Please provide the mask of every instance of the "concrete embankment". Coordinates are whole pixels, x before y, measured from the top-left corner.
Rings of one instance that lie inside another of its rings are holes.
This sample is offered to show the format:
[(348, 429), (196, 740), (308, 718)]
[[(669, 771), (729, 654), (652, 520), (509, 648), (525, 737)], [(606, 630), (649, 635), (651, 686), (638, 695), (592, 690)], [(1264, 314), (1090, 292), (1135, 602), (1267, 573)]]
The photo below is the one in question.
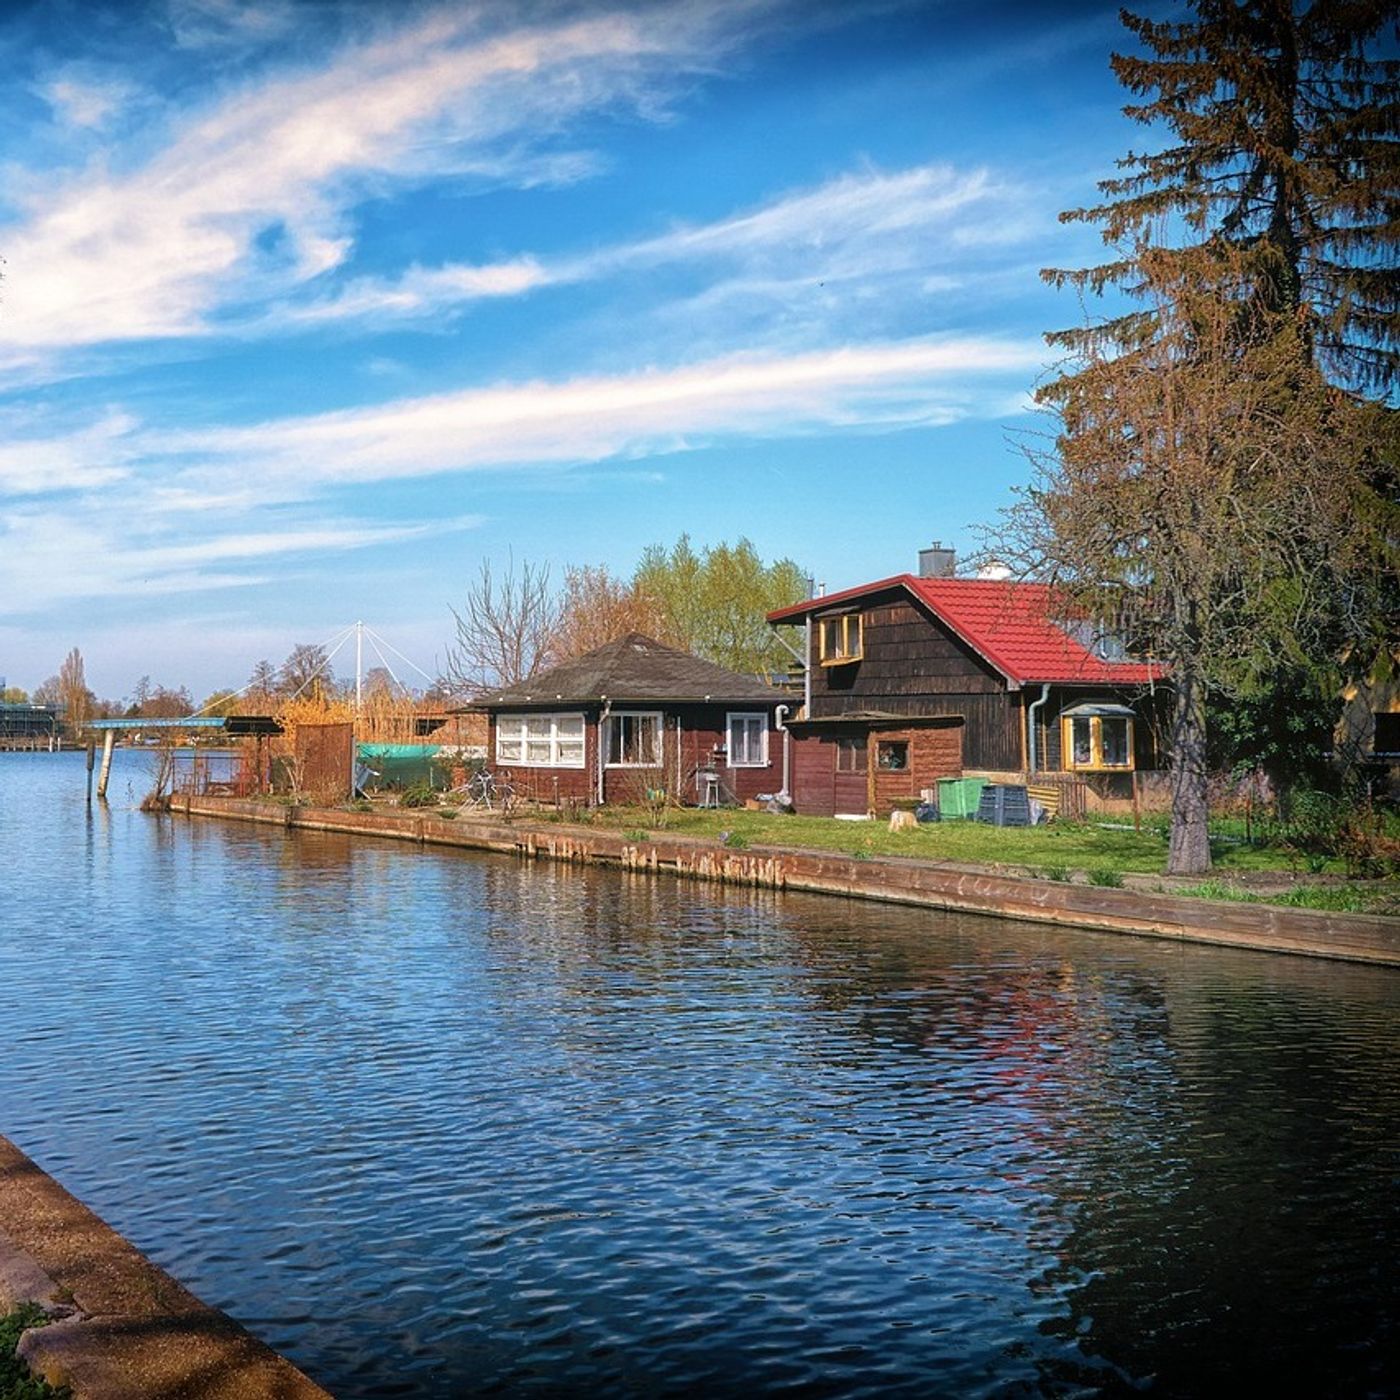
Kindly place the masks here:
[(857, 859), (827, 852), (758, 846), (737, 850), (694, 838), (658, 835), (641, 842), (613, 829), (524, 821), (445, 820), (409, 812), (361, 812), (280, 805), (235, 799), (178, 797), (172, 809), (188, 815), (252, 821), (297, 829), (364, 834), (428, 845), (493, 851), (525, 858), (601, 865), (746, 886), (813, 892), (1057, 924), (1084, 929), (1400, 967), (1400, 920), (1372, 915), (1352, 915), (1268, 905), (1212, 901), (1141, 891), (1042, 881), (967, 867), (904, 859)]
[(147, 1259), (5, 1138), (0, 1137), (0, 1313), (34, 1301), (56, 1319), (23, 1335), (18, 1351), (32, 1372), (54, 1386), (68, 1386), (75, 1400), (329, 1400), (329, 1394), (223, 1313), (204, 1304)]

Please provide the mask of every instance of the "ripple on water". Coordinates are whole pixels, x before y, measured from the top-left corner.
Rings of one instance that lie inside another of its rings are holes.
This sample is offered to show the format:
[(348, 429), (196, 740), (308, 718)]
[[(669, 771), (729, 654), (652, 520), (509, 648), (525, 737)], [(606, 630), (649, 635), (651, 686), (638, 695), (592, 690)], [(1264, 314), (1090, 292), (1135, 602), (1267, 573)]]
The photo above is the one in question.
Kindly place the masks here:
[(1107, 938), (829, 900), (741, 892), (251, 828), (156, 821), (122, 809), (85, 813), (80, 759), (1, 756), (0, 811), (7, 921), (0, 943), (0, 996), (12, 1059), (0, 1088), (0, 1127), (197, 1292), (229, 1310), (343, 1397), (556, 1392), (961, 1396), (1143, 1390), (1208, 1395), (1247, 1373), (1261, 1391), (1382, 1392), (1396, 1380), (1400, 981), (1393, 973)]

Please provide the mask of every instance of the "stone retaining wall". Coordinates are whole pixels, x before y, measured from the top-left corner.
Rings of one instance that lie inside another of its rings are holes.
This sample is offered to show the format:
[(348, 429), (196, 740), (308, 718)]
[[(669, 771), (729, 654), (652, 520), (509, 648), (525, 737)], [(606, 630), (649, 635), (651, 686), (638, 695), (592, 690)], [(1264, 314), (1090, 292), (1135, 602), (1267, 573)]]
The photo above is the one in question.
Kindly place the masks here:
[(517, 821), (442, 820), (427, 815), (286, 807), (235, 799), (179, 797), (173, 810), (192, 816), (231, 818), (301, 829), (367, 834), (421, 844), (493, 851), (530, 859), (546, 859), (668, 873), (680, 877), (767, 888), (799, 890), (1058, 924), (1094, 930), (1330, 958), (1400, 967), (1400, 920), (1380, 916), (1342, 914), (1272, 905), (1208, 900), (1015, 877), (972, 867), (894, 858), (857, 859), (833, 853), (762, 846), (736, 850), (695, 838), (660, 835), (638, 842), (613, 829)]

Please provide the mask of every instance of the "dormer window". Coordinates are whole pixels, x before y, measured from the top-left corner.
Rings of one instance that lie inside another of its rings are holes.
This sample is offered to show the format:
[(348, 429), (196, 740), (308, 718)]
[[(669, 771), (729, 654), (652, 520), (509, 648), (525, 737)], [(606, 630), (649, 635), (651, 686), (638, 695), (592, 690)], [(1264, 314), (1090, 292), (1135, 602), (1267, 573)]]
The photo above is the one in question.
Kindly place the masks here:
[(862, 614), (853, 612), (821, 618), (818, 623), (820, 663), (824, 666), (842, 665), (860, 660), (862, 656)]

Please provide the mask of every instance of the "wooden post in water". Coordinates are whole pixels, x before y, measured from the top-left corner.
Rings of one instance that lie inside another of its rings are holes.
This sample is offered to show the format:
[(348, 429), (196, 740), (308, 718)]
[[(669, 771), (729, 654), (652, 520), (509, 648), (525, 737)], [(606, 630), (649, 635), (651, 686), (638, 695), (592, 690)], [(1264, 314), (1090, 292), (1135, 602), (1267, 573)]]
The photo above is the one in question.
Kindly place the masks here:
[[(115, 740), (115, 730), (107, 729), (104, 733), (102, 761), (98, 779), (97, 790), (98, 797), (105, 800), (107, 792)], [(88, 753), (91, 755), (91, 746)]]
[(89, 805), (92, 799), (93, 773), (95, 758), (95, 746), (90, 740), (87, 745), (86, 760), (86, 798)]

